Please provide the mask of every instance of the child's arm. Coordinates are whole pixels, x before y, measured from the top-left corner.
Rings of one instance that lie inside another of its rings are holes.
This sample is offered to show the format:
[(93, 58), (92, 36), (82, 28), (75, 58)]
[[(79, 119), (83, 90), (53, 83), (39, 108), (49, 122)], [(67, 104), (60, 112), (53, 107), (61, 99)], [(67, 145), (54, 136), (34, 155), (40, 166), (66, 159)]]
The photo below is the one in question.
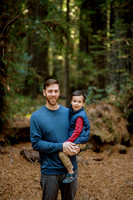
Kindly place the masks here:
[(67, 141), (71, 142), (74, 142), (79, 136), (83, 128), (83, 119), (80, 117), (78, 117), (76, 121), (75, 129), (73, 133), (70, 138), (65, 142), (69, 142)]

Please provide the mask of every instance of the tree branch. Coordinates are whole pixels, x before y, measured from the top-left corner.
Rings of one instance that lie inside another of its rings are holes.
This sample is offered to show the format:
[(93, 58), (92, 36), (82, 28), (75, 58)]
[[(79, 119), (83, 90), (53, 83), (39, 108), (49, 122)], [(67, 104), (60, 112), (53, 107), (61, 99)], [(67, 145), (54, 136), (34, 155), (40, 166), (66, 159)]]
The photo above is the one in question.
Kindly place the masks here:
[(5, 30), (8, 26), (10, 24), (20, 17), (22, 15), (19, 15), (17, 16), (7, 23), (4, 28), (1, 34), (0, 35), (1, 38)]

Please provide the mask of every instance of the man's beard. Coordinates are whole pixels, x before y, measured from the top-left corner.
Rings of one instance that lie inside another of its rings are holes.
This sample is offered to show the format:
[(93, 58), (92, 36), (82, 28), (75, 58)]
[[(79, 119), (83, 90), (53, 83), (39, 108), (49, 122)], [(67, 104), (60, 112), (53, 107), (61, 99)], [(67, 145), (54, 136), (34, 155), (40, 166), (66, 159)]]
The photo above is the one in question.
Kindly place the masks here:
[(51, 100), (46, 97), (46, 99), (49, 104), (49, 105), (53, 106), (57, 104), (58, 100), (59, 99), (55, 99), (55, 101), (54, 102), (50, 101)]

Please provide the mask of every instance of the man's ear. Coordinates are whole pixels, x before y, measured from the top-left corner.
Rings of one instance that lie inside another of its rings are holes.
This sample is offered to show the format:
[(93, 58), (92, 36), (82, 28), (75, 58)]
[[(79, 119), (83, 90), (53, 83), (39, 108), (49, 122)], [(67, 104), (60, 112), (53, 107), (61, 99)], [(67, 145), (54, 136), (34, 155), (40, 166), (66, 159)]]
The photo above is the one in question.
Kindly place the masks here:
[(43, 96), (46, 96), (45, 90), (43, 88)]

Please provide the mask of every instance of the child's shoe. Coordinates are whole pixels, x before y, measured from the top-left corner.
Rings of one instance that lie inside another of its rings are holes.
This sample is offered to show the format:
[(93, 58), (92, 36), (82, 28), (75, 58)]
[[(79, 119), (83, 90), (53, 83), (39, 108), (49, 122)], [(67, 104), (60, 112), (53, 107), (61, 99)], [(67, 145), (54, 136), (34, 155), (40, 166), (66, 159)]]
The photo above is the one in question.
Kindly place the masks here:
[(71, 174), (68, 173), (67, 176), (63, 181), (63, 183), (71, 183), (77, 176), (75, 173)]

